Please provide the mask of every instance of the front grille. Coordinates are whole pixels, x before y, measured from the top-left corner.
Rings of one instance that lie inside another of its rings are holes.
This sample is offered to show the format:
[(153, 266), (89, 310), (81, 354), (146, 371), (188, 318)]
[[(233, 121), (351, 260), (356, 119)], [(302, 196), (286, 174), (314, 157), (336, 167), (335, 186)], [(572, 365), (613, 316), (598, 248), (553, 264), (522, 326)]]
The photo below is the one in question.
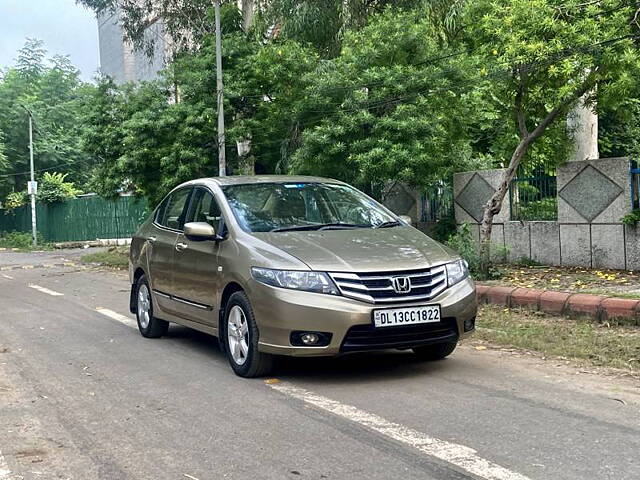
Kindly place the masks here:
[[(435, 297), (446, 288), (446, 268), (443, 264), (429, 269), (404, 271), (358, 273), (344, 273), (334, 272), (329, 274), (337, 286), (343, 296), (372, 303), (393, 303), (427, 300)], [(395, 277), (402, 278), (407, 278), (411, 288), (405, 292), (399, 292), (394, 288), (393, 281)]]
[(363, 325), (357, 325), (350, 328), (345, 336), (341, 348), (342, 352), (397, 348), (410, 348), (429, 344), (458, 341), (458, 330), (455, 318), (444, 318), (440, 322), (424, 324), (376, 328), (373, 324)]

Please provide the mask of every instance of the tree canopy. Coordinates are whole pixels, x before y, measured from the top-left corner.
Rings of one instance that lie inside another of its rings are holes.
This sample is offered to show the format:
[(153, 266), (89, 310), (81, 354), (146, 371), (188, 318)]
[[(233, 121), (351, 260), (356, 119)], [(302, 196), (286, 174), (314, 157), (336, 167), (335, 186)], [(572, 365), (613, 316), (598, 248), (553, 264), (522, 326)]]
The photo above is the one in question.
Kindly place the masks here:
[[(638, 3), (624, 0), (452, 0), (245, 0), (240, 10), (234, 0), (223, 1), (223, 54), (228, 163), (233, 174), (245, 171), (247, 157), (258, 172), (318, 174), (343, 179), (375, 194), (387, 181), (401, 181), (422, 187), (449, 180), (454, 172), (474, 168), (509, 167), (510, 176), (519, 168), (538, 171), (565, 162), (573, 143), (565, 122), (573, 107), (583, 101), (602, 114), (600, 145), (603, 152), (618, 155), (637, 153), (640, 119)], [(144, 1), (79, 0), (97, 11), (119, 7), (125, 33), (140, 48), (144, 48), (144, 28), (160, 17), (177, 47), (160, 80), (120, 86), (103, 77), (95, 87), (79, 81), (77, 71), (62, 57), (47, 59), (42, 45), (32, 41), (20, 52), (17, 64), (3, 72), (0, 88), (0, 171), (0, 194), (24, 187), (27, 164), (25, 105), (35, 114), (38, 167), (68, 165), (69, 179), (82, 187), (90, 176), (90, 188), (108, 197), (129, 188), (155, 202), (180, 181), (217, 173), (217, 134), (212, 0)], [(487, 207), (488, 217), (501, 206), (500, 194)], [(250, 148), (246, 158), (238, 156), (237, 141)]]
[(48, 58), (43, 43), (34, 39), (28, 39), (25, 45), (18, 53), (15, 65), (0, 71), (0, 198), (4, 198), (11, 190), (25, 190), (29, 169), (29, 136), (28, 123), (29, 111), (33, 115), (34, 135), (34, 156), (38, 171), (55, 170), (63, 173), (68, 172), (71, 181), (84, 186), (90, 176), (91, 157), (82, 149), (81, 140), (84, 124), (83, 120), (87, 98), (95, 87), (81, 82), (79, 72), (66, 56), (55, 56)]

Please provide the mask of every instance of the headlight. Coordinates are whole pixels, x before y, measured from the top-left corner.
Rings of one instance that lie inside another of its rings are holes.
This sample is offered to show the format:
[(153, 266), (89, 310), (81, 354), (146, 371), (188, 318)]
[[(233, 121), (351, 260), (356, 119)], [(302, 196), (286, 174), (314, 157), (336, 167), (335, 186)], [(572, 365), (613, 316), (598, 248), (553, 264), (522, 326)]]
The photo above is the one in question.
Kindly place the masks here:
[(311, 271), (296, 271), (280, 270), (252, 267), (251, 271), (252, 275), (255, 280), (268, 285), (277, 287), (307, 291), (312, 292), (339, 295), (339, 292), (333, 282), (326, 273)]
[(448, 281), (448, 286), (451, 286), (459, 282), (465, 278), (469, 275), (468, 265), (465, 260), (459, 260), (454, 262), (446, 264), (446, 268)]

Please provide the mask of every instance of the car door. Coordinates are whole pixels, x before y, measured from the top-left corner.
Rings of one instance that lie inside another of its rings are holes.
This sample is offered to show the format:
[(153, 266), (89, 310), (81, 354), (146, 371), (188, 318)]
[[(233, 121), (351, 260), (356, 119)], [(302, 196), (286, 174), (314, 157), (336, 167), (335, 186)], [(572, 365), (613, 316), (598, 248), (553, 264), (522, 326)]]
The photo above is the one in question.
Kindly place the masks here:
[[(188, 238), (181, 232), (177, 239), (174, 266), (174, 298), (179, 304), (179, 312), (180, 316), (202, 323), (217, 327), (217, 315), (216, 294), (219, 288), (218, 256), (219, 242), (212, 240), (196, 240)], [(194, 191), (185, 223), (192, 222), (205, 222), (211, 224), (220, 234), (223, 223), (221, 211), (218, 203), (213, 193), (207, 187), (196, 187)]]
[(176, 312), (175, 303), (171, 299), (174, 288), (174, 273), (175, 245), (184, 223), (192, 187), (187, 187), (172, 192), (163, 202), (157, 212), (148, 240), (150, 244), (149, 265), (149, 273), (152, 289), (160, 309), (172, 313)]

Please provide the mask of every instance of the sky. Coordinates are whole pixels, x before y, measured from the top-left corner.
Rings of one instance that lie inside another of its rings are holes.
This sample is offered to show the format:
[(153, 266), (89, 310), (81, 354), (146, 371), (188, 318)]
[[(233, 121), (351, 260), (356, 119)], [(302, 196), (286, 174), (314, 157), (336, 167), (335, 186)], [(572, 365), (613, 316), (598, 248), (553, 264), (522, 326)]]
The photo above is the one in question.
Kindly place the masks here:
[(83, 80), (90, 81), (99, 67), (97, 22), (94, 13), (76, 4), (75, 0), (0, 0), (0, 68), (5, 68), (13, 64), (18, 50), (23, 46), (27, 37), (33, 37), (43, 40), (49, 55), (60, 54), (69, 56), (72, 62), (81, 72)]

